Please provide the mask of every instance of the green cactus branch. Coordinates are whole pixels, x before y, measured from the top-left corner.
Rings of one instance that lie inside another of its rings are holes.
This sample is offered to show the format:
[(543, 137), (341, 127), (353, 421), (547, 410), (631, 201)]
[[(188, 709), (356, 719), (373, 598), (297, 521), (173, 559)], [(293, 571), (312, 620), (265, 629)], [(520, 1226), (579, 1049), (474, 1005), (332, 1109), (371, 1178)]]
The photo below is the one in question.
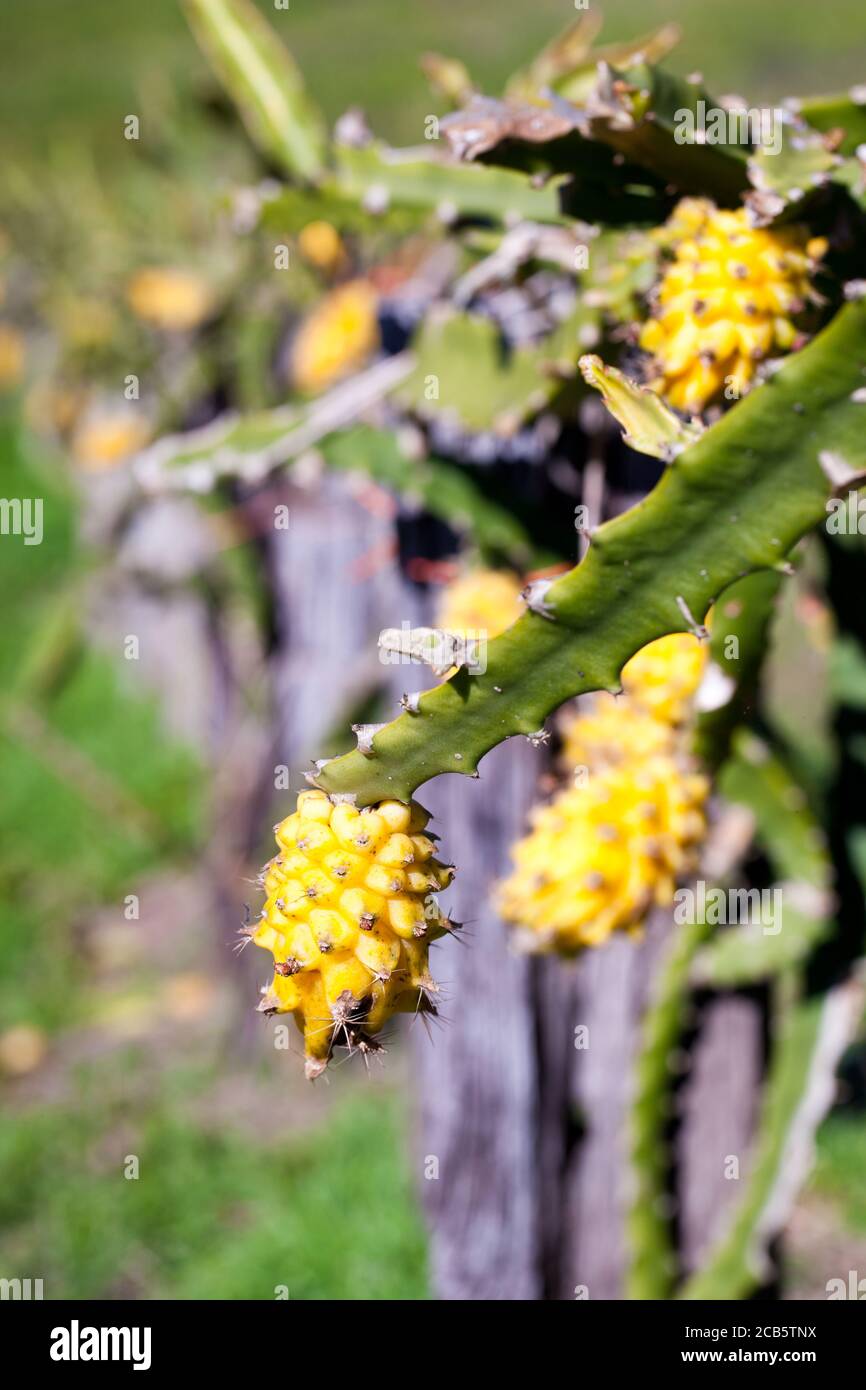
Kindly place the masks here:
[[(383, 486), (423, 502), (425, 508), (460, 534), (469, 532), (483, 553), (493, 558), (505, 558), (518, 569), (555, 563), (560, 557), (555, 551), (539, 548), (526, 528), (507, 506), (485, 495), (471, 471), (432, 455), (417, 461), (405, 455), (395, 434), (359, 422), (344, 429), (324, 433), (315, 443), (325, 466), (337, 472), (362, 474)], [(199, 431), (165, 437), (137, 458), (134, 469), (141, 486), (150, 493), (189, 491), (200, 494), (214, 491), (223, 480), (240, 478), (259, 482), (298, 457), (297, 434), (311, 417), (303, 408), (295, 413), (282, 407), (241, 416), (223, 416)]]
[(700, 100), (710, 109), (717, 104), (700, 84), (644, 62), (618, 68), (599, 68), (596, 85), (580, 111), (585, 116), (581, 128), (587, 136), (605, 143), (684, 192), (706, 194), (721, 203), (737, 203), (748, 184), (746, 147), (735, 143), (710, 144), (700, 140), (679, 142), (677, 135), (683, 112), (691, 111), (696, 119)]
[[(797, 1189), (818, 1114), (827, 1102), (826, 1078), (843, 1039), (853, 997), (846, 987), (822, 1002), (799, 1000), (798, 970), (828, 929), (832, 865), (823, 836), (803, 796), (780, 760), (750, 732), (742, 728), (732, 739), (732, 753), (718, 781), (725, 798), (747, 806), (755, 816), (756, 837), (766, 850), (775, 876), (784, 882), (782, 930), (773, 936), (744, 926), (716, 933), (702, 923), (678, 929), (643, 1026), (644, 1043), (637, 1062), (635, 1099), (632, 1111), (632, 1157), (638, 1189), (628, 1222), (631, 1245), (630, 1287), (633, 1298), (736, 1298), (745, 1296), (766, 1274), (764, 1250), (791, 1193), (782, 1164), (789, 1160)], [(679, 1038), (690, 994), (695, 987), (732, 988), (776, 978), (776, 1008), (780, 1026), (763, 1100), (754, 1161), (743, 1199), (708, 1265), (676, 1294), (676, 1268), (670, 1228), (663, 1206), (667, 1175), (665, 1099), (672, 1080), (667, 1061)], [(761, 574), (733, 587), (730, 594), (764, 578)], [(753, 621), (753, 635), (765, 625)]]
[(772, 146), (758, 149), (748, 162), (749, 178), (752, 188), (745, 200), (757, 225), (784, 223), (796, 218), (807, 220), (811, 207), (821, 201), (830, 185), (835, 184), (863, 207), (866, 196), (863, 169), (858, 159), (845, 157), (829, 147), (825, 137), (802, 122), (792, 120), (781, 126), (781, 148), (775, 151)]
[(600, 392), (607, 408), (622, 427), (624, 442), (637, 451), (667, 461), (671, 461), (703, 433), (701, 425), (695, 421), (687, 423), (650, 389), (635, 383), (617, 369), (606, 365), (596, 354), (586, 354), (579, 359), (579, 366), (584, 380)]
[(866, 141), (866, 102), (862, 88), (858, 94), (859, 99), (855, 101), (854, 94), (847, 92), (801, 99), (797, 103), (797, 109), (807, 124), (824, 133), (840, 131), (844, 132), (839, 148), (840, 154), (853, 155), (857, 148)]
[(598, 65), (601, 61), (613, 67), (621, 68), (640, 60), (654, 63), (667, 56), (680, 40), (681, 31), (678, 25), (670, 23), (632, 40), (594, 47), (594, 41), (602, 25), (602, 17), (595, 12), (587, 11), (547, 44), (528, 67), (509, 77), (506, 89), (507, 97), (532, 101), (549, 88), (575, 102), (585, 99), (595, 84)]
[(660, 636), (700, 622), (718, 595), (747, 572), (779, 566), (796, 541), (826, 515), (826, 500), (835, 487), (866, 474), (865, 414), (856, 392), (863, 385), (866, 356), (866, 302), (850, 302), (818, 337), (678, 457), (651, 495), (632, 510), (598, 528), (583, 563), (530, 599), (532, 610), (488, 646), (486, 671), (472, 675), (464, 668), (446, 682), (420, 696), (415, 709), (380, 729), (368, 750), (351, 752), (320, 767), (315, 783), (330, 793), (354, 796), (359, 806), (387, 797), (409, 800), (419, 784), (446, 771), (473, 775), (483, 754), (508, 736), (536, 733), (552, 711), (574, 696), (598, 689), (618, 690), (621, 667), (635, 651)]
[(537, 187), (523, 171), (478, 164), (464, 164), (429, 147), (394, 150), (379, 141), (360, 149), (336, 146), (334, 188), (343, 197), (365, 202), (380, 198), (383, 208), (393, 206), (447, 212), (449, 217), (484, 217), (500, 222), (516, 219), (556, 223), (569, 221), (562, 212), (561, 190), (567, 181), (565, 175), (558, 175)]
[[(669, 1059), (679, 1040), (693, 988), (735, 988), (782, 975), (788, 982), (779, 1002), (786, 1000), (795, 972), (828, 929), (830, 859), (820, 831), (798, 789), (781, 762), (747, 730), (741, 729), (733, 740), (733, 753), (723, 769), (719, 783), (726, 798), (748, 806), (755, 816), (757, 838), (768, 853), (776, 877), (800, 881), (784, 885), (782, 930), (773, 935), (744, 926), (713, 934), (713, 927), (702, 921), (677, 928), (643, 1025), (642, 1045), (636, 1064), (634, 1101), (631, 1112), (631, 1156), (636, 1186), (627, 1224), (631, 1257), (628, 1279), (629, 1295), (641, 1299), (674, 1297), (678, 1274), (669, 1218), (665, 1209), (669, 1160), (666, 1136), (672, 1080)], [(788, 1052), (805, 1041), (813, 1046), (819, 1019), (805, 1005), (803, 1013), (785, 1020), (780, 1054), (774, 1062), (763, 1107), (769, 1131), (763, 1134), (752, 1187), (729, 1244), (717, 1259), (722, 1280), (742, 1279), (744, 1288), (760, 1273), (749, 1269), (746, 1253), (753, 1222), (767, 1193), (787, 1125), (798, 1101)], [(748, 597), (748, 586), (767, 576), (755, 575), (731, 588)], [(742, 673), (748, 684), (751, 674), (747, 659)], [(765, 627), (760, 621), (752, 623), (757, 632)], [(750, 597), (759, 606), (760, 592)]]
[(237, 107), (250, 136), (263, 153), (290, 176), (313, 181), (324, 173), (328, 141), (324, 119), (309, 97), (298, 66), (275, 32), (250, 0), (183, 0), (189, 23), (197, 41)]
[(676, 928), (666, 962), (655, 981), (653, 997), (643, 1023), (640, 1051), (636, 1063), (634, 1083), (635, 1092), (630, 1114), (630, 1156), (634, 1185), (626, 1223), (630, 1255), (625, 1292), (629, 1299), (667, 1299), (674, 1295), (679, 1271), (671, 1233), (670, 1215), (665, 1203), (670, 1157), (665, 1137), (671, 1115), (673, 1074), (669, 1063), (683, 1030), (683, 1018), (689, 997), (692, 965), (697, 952), (711, 930), (702, 920)]
[(778, 879), (791, 882), (798, 881), (820, 890), (827, 888), (831, 869), (825, 836), (810, 807), (806, 797), (780, 758), (761, 740), (747, 730), (739, 730), (733, 741), (734, 755), (722, 770), (718, 780), (718, 790), (727, 801), (745, 805), (754, 814), (757, 836), (771, 862), (774, 873)]

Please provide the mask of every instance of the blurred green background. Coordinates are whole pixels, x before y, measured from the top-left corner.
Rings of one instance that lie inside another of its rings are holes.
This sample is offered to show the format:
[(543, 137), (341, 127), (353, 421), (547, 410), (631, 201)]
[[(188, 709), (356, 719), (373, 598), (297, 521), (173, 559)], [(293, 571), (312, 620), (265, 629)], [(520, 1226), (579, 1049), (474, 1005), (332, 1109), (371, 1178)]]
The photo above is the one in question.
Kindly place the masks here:
[[(462, 56), (481, 86), (490, 91), (556, 31), (576, 17), (569, 0), (292, 0), (286, 10), (260, 5), (279, 26), (302, 65), (315, 94), (331, 118), (353, 103), (365, 107), (384, 136), (408, 144), (418, 139), (431, 102), (417, 69), (417, 53), (430, 49)], [(52, 140), (76, 132), (96, 140), (106, 152), (122, 150), (118, 118), (130, 110), (130, 97), (139, 84), (166, 82), (187, 86), (204, 77), (204, 66), (188, 36), (177, 0), (75, 0), (27, 0), (27, 4), (4, 7), (4, 78), (0, 95), (0, 122), (10, 141), (39, 157)], [(741, 93), (756, 101), (833, 90), (863, 80), (860, 51), (851, 38), (863, 28), (861, 0), (835, 0), (828, 7), (800, 0), (729, 0), (719, 8), (694, 0), (593, 0), (592, 8), (605, 14), (604, 40), (631, 37), (672, 19), (681, 23), (685, 37), (672, 62), (680, 71), (702, 70), (712, 91)]]
[[(210, 769), (166, 731), (155, 700), (130, 689), (113, 662), (81, 640), (74, 617), (94, 557), (76, 538), (74, 498), (61, 462), (22, 427), (16, 400), (8, 398), (0, 422), (0, 462), (6, 492), (47, 498), (46, 544), (27, 553), (0, 547), (3, 610), (0, 625), (0, 963), (0, 1069), (7, 1113), (0, 1140), (0, 1276), (43, 1277), (47, 1297), (160, 1297), (269, 1298), (284, 1284), (293, 1298), (426, 1298), (424, 1237), (414, 1192), (404, 1070), (398, 1053), (371, 1079), (349, 1068), (313, 1092), (299, 1080), (297, 1058), (274, 1050), (264, 1021), (254, 1032), (243, 1022), (230, 940), (214, 939), (203, 827)], [(0, 114), (5, 152), (38, 188), (48, 167), (54, 236), (64, 239), (64, 172), (87, 149), (108, 205), (124, 172), (123, 116), (163, 109), (167, 95), (203, 91), (207, 76), (175, 0), (34, 0), (15, 5), (4, 5)], [(481, 87), (494, 90), (576, 12), (563, 0), (292, 0), (286, 12), (263, 4), (300, 60), (310, 87), (332, 119), (351, 103), (364, 107), (375, 129), (395, 141), (416, 142), (433, 103), (415, 61), (428, 48), (463, 57)], [(684, 0), (607, 0), (604, 40), (631, 36), (672, 18), (682, 22), (686, 36), (673, 61), (680, 70), (701, 69), (711, 89), (763, 100), (838, 88), (865, 79), (851, 35), (862, 29), (862, 1), (731, 0), (722, 8)], [(844, 1110), (823, 1127), (817, 1171), (793, 1225), (793, 1295), (823, 1297), (822, 1251), (835, 1269), (853, 1267), (866, 1239), (866, 1125)], [(154, 921), (127, 922), (122, 905), (131, 891), (160, 906)], [(139, 1159), (139, 1179), (123, 1177), (129, 1155)]]

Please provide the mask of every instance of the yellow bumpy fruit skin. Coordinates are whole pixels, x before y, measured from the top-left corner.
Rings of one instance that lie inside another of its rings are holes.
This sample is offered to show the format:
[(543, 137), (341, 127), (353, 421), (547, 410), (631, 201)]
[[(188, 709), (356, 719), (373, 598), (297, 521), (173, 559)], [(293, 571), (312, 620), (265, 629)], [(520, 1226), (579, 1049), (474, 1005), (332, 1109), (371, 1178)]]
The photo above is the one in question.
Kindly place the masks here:
[(564, 731), (562, 757), (573, 783), (532, 814), (530, 832), (512, 848), (514, 869), (499, 891), (499, 905), (504, 917), (518, 929), (520, 944), (533, 951), (555, 950), (568, 956), (601, 943), (615, 930), (638, 931), (650, 908), (671, 903), (678, 877), (694, 868), (705, 828), (704, 808), (710, 784), (696, 769), (688, 750), (694, 698), (706, 663), (705, 647), (691, 634), (674, 634), (650, 644), (635, 655), (622, 672), (623, 695), (598, 694)]
[(436, 1012), (428, 996), (436, 990), (428, 969), (429, 945), (453, 926), (440, 912), (435, 894), (450, 884), (454, 869), (435, 858), (433, 841), (423, 833), (429, 816), (418, 804), (387, 801), (360, 811), (345, 803), (333, 803), (323, 791), (311, 790), (300, 793), (295, 811), (275, 828), (279, 852), (261, 875), (267, 898), (260, 920), (243, 931), (253, 942), (272, 953), (275, 974), (258, 1007), (267, 1014), (291, 1013), (304, 1037), (307, 1075), (313, 1079), (324, 1070), (335, 1044), (367, 1052), (373, 1048), (372, 1037), (396, 1012)]
[(706, 663), (706, 651), (700, 640), (690, 633), (675, 633), (656, 640), (638, 651), (626, 664), (622, 672), (622, 684), (625, 695), (656, 718), (672, 725), (678, 725), (691, 717), (693, 700), (703, 677)]
[(641, 330), (640, 346), (654, 357), (657, 374), (651, 383), (675, 408), (695, 414), (726, 391), (728, 399), (737, 399), (749, 386), (759, 362), (775, 351), (790, 349), (797, 335), (794, 320), (812, 294), (810, 281), (827, 243), (798, 227), (770, 230), (750, 227), (745, 208), (725, 212), (706, 199), (684, 199), (656, 235), (661, 244), (671, 250), (673, 258), (657, 287), (652, 315)]
[(568, 788), (533, 813), (530, 833), (513, 848), (514, 870), (500, 890), (500, 908), (507, 919), (522, 929), (520, 943), (533, 950), (555, 949), (567, 955), (601, 943), (616, 929), (637, 930), (652, 906), (671, 902), (677, 877), (693, 866), (693, 851), (704, 835), (703, 804), (708, 791), (707, 781), (667, 751), (632, 764), (626, 762), (591, 773), (585, 785)]

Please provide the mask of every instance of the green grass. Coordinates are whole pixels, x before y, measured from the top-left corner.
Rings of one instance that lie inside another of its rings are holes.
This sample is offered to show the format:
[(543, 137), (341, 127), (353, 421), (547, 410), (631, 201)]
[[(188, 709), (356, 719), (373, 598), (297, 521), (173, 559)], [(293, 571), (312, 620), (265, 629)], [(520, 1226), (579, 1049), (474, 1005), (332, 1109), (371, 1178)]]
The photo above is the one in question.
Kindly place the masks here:
[[(290, 1300), (425, 1299), (425, 1242), (404, 1162), (402, 1113), (391, 1097), (361, 1095), (345, 1104), (326, 1125), (298, 1139), (256, 1143), (226, 1127), (194, 1122), (187, 1113), (208, 1077), (177, 1072), (144, 1110), (123, 1083), (123, 1075), (141, 1075), (143, 1060), (132, 1053), (111, 1075), (104, 1066), (79, 1078), (79, 1098), (70, 1104), (8, 1113), (0, 1140), (0, 1271), (43, 1278), (46, 1298), (274, 1299), (278, 1286), (287, 1286)], [(139, 1159), (139, 1178), (125, 1178), (123, 1166), (131, 1153)]]
[[(205, 70), (187, 33), (177, 0), (82, 0), (28, 0), (4, 14), (4, 54), (0, 87), (0, 121), (9, 145), (39, 159), (80, 134), (98, 143), (103, 158), (120, 157), (128, 147), (122, 137), (122, 119), (129, 113), (145, 114), (159, 88), (188, 87), (202, 80)], [(331, 119), (353, 102), (366, 108), (383, 134), (405, 143), (421, 139), (424, 116), (436, 108), (417, 69), (417, 54), (431, 48), (463, 57), (484, 89), (492, 90), (577, 14), (566, 0), (436, 0), (292, 0), (288, 12), (261, 5), (299, 58), (310, 86)], [(688, 0), (606, 0), (604, 38), (632, 37), (673, 18), (682, 23), (686, 36), (673, 61), (682, 72), (700, 67), (714, 91), (740, 91), (751, 99), (774, 100), (787, 93), (836, 89), (864, 79), (857, 36), (863, 37), (862, 0), (835, 0), (831, 8), (806, 0), (730, 0), (722, 9)]]

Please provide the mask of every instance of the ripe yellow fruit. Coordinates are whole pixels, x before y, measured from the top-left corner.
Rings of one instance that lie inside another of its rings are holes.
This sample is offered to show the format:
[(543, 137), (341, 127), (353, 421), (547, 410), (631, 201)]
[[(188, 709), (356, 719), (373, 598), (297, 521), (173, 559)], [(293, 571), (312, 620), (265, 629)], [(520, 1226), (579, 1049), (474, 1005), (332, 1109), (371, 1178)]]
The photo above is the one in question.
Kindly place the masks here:
[(615, 930), (637, 931), (651, 906), (671, 903), (678, 876), (692, 869), (705, 831), (704, 805), (710, 785), (698, 771), (687, 749), (693, 702), (706, 662), (705, 648), (696, 637), (683, 632), (658, 639), (637, 653), (622, 670), (623, 693), (618, 697), (602, 692), (564, 729), (562, 759), (574, 783), (532, 813), (530, 833), (513, 847), (514, 869), (499, 891), (499, 905), (504, 917), (519, 929), (521, 944), (535, 951), (555, 950), (568, 955), (603, 941)]
[(449, 584), (443, 591), (437, 614), (437, 626), (462, 636), (483, 634), (491, 640), (519, 619), (525, 610), (521, 599), (522, 583), (516, 575), (506, 570), (477, 569), (469, 571)]
[(156, 328), (171, 332), (189, 331), (199, 326), (208, 316), (213, 306), (213, 297), (210, 288), (200, 276), (182, 269), (171, 267), (151, 267), (138, 270), (127, 283), (127, 300), (134, 313), (143, 321)]
[(692, 866), (694, 849), (704, 835), (703, 803), (707, 793), (707, 780), (693, 771), (670, 748), (633, 763), (626, 761), (590, 773), (586, 784), (568, 788), (532, 813), (530, 833), (513, 848), (514, 871), (500, 889), (499, 904), (505, 918), (521, 929), (521, 943), (533, 950), (555, 949), (567, 955), (601, 943), (616, 929), (637, 930), (651, 906), (671, 902), (677, 876)]
[(324, 1070), (335, 1045), (365, 1052), (374, 1049), (373, 1037), (396, 1012), (436, 1012), (429, 996), (437, 991), (428, 969), (429, 944), (452, 928), (434, 896), (451, 882), (454, 870), (435, 858), (433, 841), (422, 833), (430, 817), (418, 804), (386, 801), (360, 811), (346, 803), (333, 803), (324, 792), (313, 790), (300, 793), (296, 811), (275, 828), (279, 852), (262, 873), (267, 900), (260, 919), (243, 933), (273, 955), (275, 974), (258, 1007), (264, 1013), (292, 1013), (304, 1037), (307, 1077), (314, 1078)]
[(368, 281), (360, 279), (348, 283), (330, 292), (299, 328), (292, 349), (291, 374), (296, 387), (303, 392), (318, 392), (360, 366), (379, 344), (376, 291)]
[(24, 340), (18, 330), (7, 324), (0, 324), (0, 390), (6, 390), (18, 385), (23, 375), (25, 360), (25, 347)]
[(676, 633), (658, 639), (641, 649), (626, 663), (621, 676), (623, 695), (614, 696), (601, 692), (593, 696), (589, 710), (573, 718), (563, 729), (563, 762), (570, 768), (627, 760), (631, 762), (670, 749), (672, 730), (687, 722), (693, 714), (693, 701), (704, 673), (707, 658), (705, 645), (691, 633)]
[(131, 412), (116, 412), (105, 414), (100, 414), (84, 419), (75, 430), (72, 441), (72, 456), (81, 469), (94, 472), (109, 469), (123, 462), (147, 444), (151, 437), (151, 429), (146, 421), (137, 417)]
[(321, 271), (332, 275), (346, 262), (346, 253), (341, 237), (332, 224), (323, 220), (315, 220), (304, 227), (298, 237), (298, 247), (304, 259)]
[(562, 731), (562, 763), (569, 772), (582, 768), (596, 771), (599, 767), (626, 762), (634, 764), (646, 758), (667, 752), (672, 744), (670, 727), (627, 699), (600, 693), (587, 700), (587, 709), (566, 722)]
[(748, 388), (759, 362), (774, 351), (790, 349), (796, 336), (794, 320), (810, 295), (810, 279), (827, 244), (799, 227), (770, 230), (750, 227), (745, 209), (721, 210), (707, 199), (684, 199), (676, 207), (668, 223), (658, 231), (658, 240), (673, 251), (673, 259), (661, 278), (652, 315), (641, 331), (640, 346), (654, 356), (658, 376), (651, 384), (677, 409), (696, 414), (727, 389), (729, 399), (735, 399)]
[(656, 718), (671, 724), (678, 724), (690, 717), (692, 702), (700, 684), (706, 667), (707, 651), (705, 645), (692, 633), (674, 633), (653, 641), (636, 653), (625, 665), (621, 676), (624, 694)]

